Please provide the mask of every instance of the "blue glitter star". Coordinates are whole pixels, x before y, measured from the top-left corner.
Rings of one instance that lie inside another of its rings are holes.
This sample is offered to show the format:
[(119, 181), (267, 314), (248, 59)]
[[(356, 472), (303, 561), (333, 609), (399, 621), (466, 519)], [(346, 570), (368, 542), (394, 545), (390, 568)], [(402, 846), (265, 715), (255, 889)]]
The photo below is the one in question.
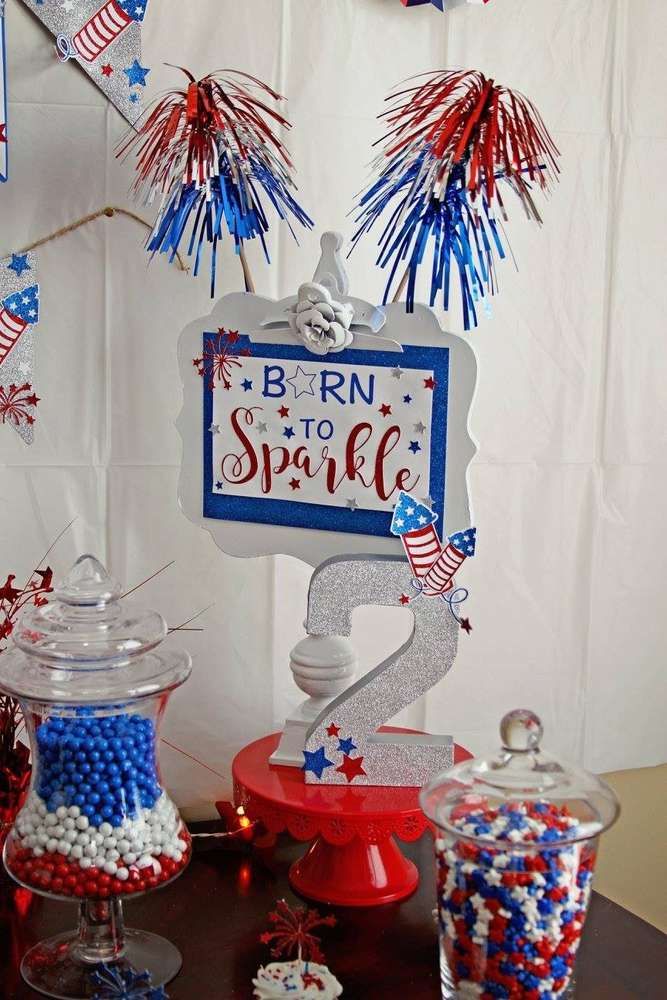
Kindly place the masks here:
[(32, 269), (28, 262), (28, 254), (17, 254), (13, 253), (12, 255), (11, 262), (6, 266), (12, 270), (20, 277), (24, 271)]
[(353, 742), (351, 738), (345, 739), (339, 739), (338, 751), (348, 755), (352, 753), (357, 747)]
[(142, 67), (136, 58), (131, 66), (124, 69), (123, 71), (127, 77), (130, 86), (138, 86), (136, 85), (146, 86), (146, 78), (151, 69)]
[(284, 436), (288, 439), (290, 439), (295, 436), (295, 432), (291, 426), (290, 427), (286, 427), (283, 432), (283, 436)]
[(317, 751), (313, 752), (305, 750), (303, 752), (305, 762), (302, 769), (305, 772), (312, 771), (318, 779), (321, 779), (324, 769), (328, 767), (333, 766), (333, 762), (326, 758), (324, 746), (317, 749)]
[(414, 454), (415, 454), (420, 451), (421, 451), (421, 447), (417, 441), (411, 441), (409, 446), (409, 450)]
[(247, 392), (248, 391), (252, 389), (252, 380), (246, 378), (241, 384), (243, 390)]
[(138, 103), (139, 99), (139, 97), (138, 93), (134, 92), (132, 92), (129, 97), (130, 102), (134, 103)]

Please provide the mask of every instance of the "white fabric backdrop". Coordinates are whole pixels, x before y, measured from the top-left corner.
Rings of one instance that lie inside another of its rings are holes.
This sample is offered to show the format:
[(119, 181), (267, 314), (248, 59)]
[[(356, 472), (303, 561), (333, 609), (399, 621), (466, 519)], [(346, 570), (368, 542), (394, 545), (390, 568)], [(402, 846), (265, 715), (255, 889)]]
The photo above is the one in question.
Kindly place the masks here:
[[(302, 202), (323, 228), (352, 232), (346, 214), (363, 180), (383, 98), (393, 84), (410, 73), (447, 66), (475, 67), (534, 98), (563, 152), (563, 181), (546, 207), (542, 233), (514, 212), (509, 234), (521, 270), (505, 263), (492, 319), (472, 335), (482, 374), (472, 422), (481, 446), (471, 477), (480, 542), (478, 557), (466, 568), (473, 628), (448, 679), (409, 714), (412, 721), (451, 734), (475, 751), (495, 745), (498, 717), (511, 706), (528, 705), (543, 715), (550, 747), (598, 770), (646, 765), (667, 759), (664, 722), (667, 627), (664, 598), (667, 416), (666, 284), (663, 275), (667, 133), (664, 68), (667, 51), (667, 6), (660, 0), (498, 0), (443, 16), (430, 6), (406, 11), (397, 0), (153, 0), (144, 26), (144, 64), (151, 66), (151, 95), (178, 79), (163, 63), (183, 64), (199, 75), (227, 64), (257, 74), (288, 95)], [(10, 428), (0, 428), (0, 570), (25, 573), (70, 517), (78, 519), (52, 559), (61, 572), (84, 549), (98, 553), (131, 586), (174, 557), (178, 565), (145, 588), (142, 597), (175, 624), (214, 601), (203, 632), (183, 635), (196, 658), (193, 679), (174, 699), (164, 735), (227, 777), (232, 756), (243, 743), (274, 728), (298, 697), (287, 668), (287, 653), (302, 633), (308, 570), (290, 559), (242, 561), (225, 556), (179, 512), (175, 498), (180, 439), (172, 424), (181, 404), (174, 345), (181, 327), (210, 308), (206, 281), (186, 277), (160, 259), (148, 267), (140, 229), (124, 218), (89, 226), (40, 251), (43, 317), (37, 336), (37, 387), (41, 400), (35, 445), (28, 450)], [(109, 202), (128, 205), (129, 167), (113, 160), (113, 148), (125, 125), (77, 66), (57, 64), (49, 37), (19, 0), (7, 3), (12, 178), (0, 191), (0, 252), (9, 252)], [(318, 233), (293, 246), (284, 230), (274, 229), (270, 271), (251, 250), (259, 292), (285, 295), (311, 274), (317, 258)], [(179, 803), (201, 813), (230, 783), (165, 747), (163, 769)], [(366, 667), (399, 642), (409, 628), (404, 612), (360, 612), (355, 633)], [(383, 283), (370, 243), (354, 254), (349, 267), (354, 292), (379, 298)], [(220, 294), (241, 287), (237, 263), (228, 252), (220, 278)], [(446, 325), (460, 332), (459, 315), (453, 311)]]

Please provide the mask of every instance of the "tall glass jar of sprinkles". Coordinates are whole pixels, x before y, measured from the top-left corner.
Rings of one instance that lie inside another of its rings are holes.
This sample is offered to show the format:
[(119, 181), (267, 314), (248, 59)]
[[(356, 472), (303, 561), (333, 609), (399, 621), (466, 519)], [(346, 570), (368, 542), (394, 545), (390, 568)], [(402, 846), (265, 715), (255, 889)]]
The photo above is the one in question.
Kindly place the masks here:
[(421, 793), (421, 807), (435, 826), (442, 997), (470, 1000), (551, 1000), (572, 995), (574, 964), (589, 904), (599, 835), (615, 822), (620, 808), (612, 790), (594, 775), (561, 762), (541, 751), (542, 724), (534, 713), (520, 709), (506, 714), (501, 723), (502, 747), (496, 757), (464, 761), (433, 780)]
[(57, 998), (86, 998), (99, 989), (90, 975), (101, 962), (126, 969), (148, 970), (156, 987), (175, 977), (181, 965), (180, 953), (170, 942), (147, 932), (123, 928), (122, 901), (165, 885), (181, 873), (190, 858), (191, 841), (176, 808), (163, 787), (158, 760), (159, 725), (171, 692), (188, 678), (192, 666), (189, 655), (174, 648), (158, 648), (168, 633), (163, 617), (121, 599), (121, 589), (93, 556), (80, 557), (48, 605), (25, 612), (15, 633), (14, 647), (0, 658), (0, 689), (20, 700), (31, 745), (33, 769), (30, 793), (4, 845), (4, 866), (16, 881), (41, 895), (79, 902), (79, 929), (35, 945), (22, 960), (22, 973), (27, 982), (41, 993)]

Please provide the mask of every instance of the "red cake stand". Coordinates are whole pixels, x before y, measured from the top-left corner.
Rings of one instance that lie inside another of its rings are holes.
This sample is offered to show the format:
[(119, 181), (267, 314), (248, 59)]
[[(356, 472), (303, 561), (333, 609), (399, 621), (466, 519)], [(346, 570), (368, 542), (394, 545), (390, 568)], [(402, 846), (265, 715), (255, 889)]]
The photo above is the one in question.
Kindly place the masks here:
[[(242, 805), (250, 820), (259, 821), (273, 834), (287, 831), (298, 841), (313, 841), (304, 856), (292, 865), (289, 876), (292, 887), (304, 897), (329, 904), (348, 906), (373, 906), (405, 899), (416, 889), (419, 879), (417, 867), (402, 854), (395, 838), (410, 842), (418, 839), (430, 825), (418, 805), (419, 787), (306, 785), (303, 771), (297, 767), (271, 765), (268, 760), (279, 744), (280, 733), (267, 736), (248, 745), (234, 758), (233, 769), (235, 805)], [(467, 751), (455, 744), (454, 761), (458, 762), (471, 756)], [(382, 732), (406, 733), (412, 730), (383, 727)]]

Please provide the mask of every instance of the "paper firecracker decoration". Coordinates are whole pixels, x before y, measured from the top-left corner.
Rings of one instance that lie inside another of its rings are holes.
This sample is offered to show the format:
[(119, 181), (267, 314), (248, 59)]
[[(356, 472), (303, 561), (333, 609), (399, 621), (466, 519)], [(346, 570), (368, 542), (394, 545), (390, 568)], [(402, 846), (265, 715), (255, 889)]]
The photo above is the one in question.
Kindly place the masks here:
[(142, 99), (150, 69), (142, 65), (141, 30), (149, 0), (52, 0), (22, 0), (56, 38), (56, 46), (59, 57), (64, 62), (74, 59), (129, 122), (134, 123), (142, 114)]
[(33, 253), (19, 253), (0, 260), (0, 425), (5, 424), (12, 426), (27, 444), (32, 444), (34, 436), (35, 408), (40, 400), (33, 389), (34, 374), (34, 342), (33, 329), (39, 321), (39, 286), (36, 280), (37, 259)]
[(130, 132), (119, 148), (119, 156), (130, 150), (137, 155), (134, 194), (148, 205), (158, 201), (160, 210), (147, 246), (151, 253), (167, 253), (172, 260), (187, 240), (187, 254), (194, 255), (194, 275), (198, 273), (205, 241), (211, 245), (211, 295), (215, 288), (217, 242), (228, 235), (234, 242), (237, 254), (242, 254), (245, 241), (259, 238), (269, 261), (265, 238), (270, 226), (264, 203), (270, 202), (280, 218), (285, 220), (295, 236), (290, 219), (311, 228), (312, 222), (293, 197), (292, 164), (286, 148), (273, 129), (277, 126), (290, 129), (290, 123), (267, 103), (267, 99), (277, 102), (284, 99), (268, 85), (242, 72), (229, 70), (197, 80), (185, 69), (187, 86), (161, 97), (138, 130)]
[(479, 303), (496, 291), (495, 260), (506, 257), (498, 219), (507, 220), (503, 190), (512, 190), (518, 197), (528, 218), (542, 222), (534, 197), (535, 188), (546, 192), (558, 176), (558, 151), (535, 106), (521, 94), (499, 85), (476, 71), (444, 71), (419, 78), (392, 94), (390, 109), (381, 116), (389, 126), (383, 152), (375, 162), (378, 175), (360, 201), (354, 244), (367, 234), (386, 211), (391, 214), (380, 238), (378, 264), (390, 270), (384, 297), (385, 303), (396, 285), (399, 294), (405, 283), (407, 311), (414, 309), (417, 274), (431, 248), (430, 306), (441, 296), (444, 309), (450, 308), (450, 285), (455, 273), (459, 281), (465, 330), (477, 325)]
[[(437, 516), (429, 507), (406, 492), (400, 492), (391, 524), (391, 533), (400, 537), (420, 594), (425, 597), (436, 597), (446, 595), (454, 588), (454, 575), (466, 559), (475, 556), (476, 538), (476, 529), (472, 528), (450, 535), (445, 546), (441, 544), (434, 526)], [(403, 603), (409, 603), (407, 596)], [(450, 607), (454, 614), (451, 602)]]

